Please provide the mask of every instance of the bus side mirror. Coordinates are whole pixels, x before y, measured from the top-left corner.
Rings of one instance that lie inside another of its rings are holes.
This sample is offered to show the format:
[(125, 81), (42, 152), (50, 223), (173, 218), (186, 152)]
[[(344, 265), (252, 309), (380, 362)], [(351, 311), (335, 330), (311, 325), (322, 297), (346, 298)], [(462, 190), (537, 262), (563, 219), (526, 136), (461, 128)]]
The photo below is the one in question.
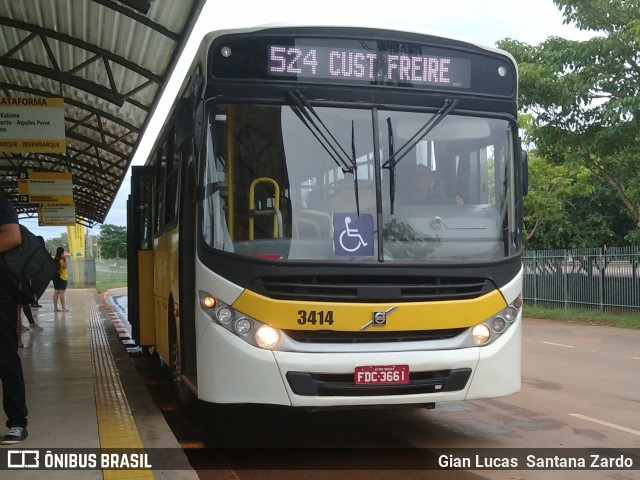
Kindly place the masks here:
[(521, 150), (521, 172), (522, 192), (525, 197), (528, 193), (528, 183), (529, 179), (528, 170), (528, 154), (525, 150)]

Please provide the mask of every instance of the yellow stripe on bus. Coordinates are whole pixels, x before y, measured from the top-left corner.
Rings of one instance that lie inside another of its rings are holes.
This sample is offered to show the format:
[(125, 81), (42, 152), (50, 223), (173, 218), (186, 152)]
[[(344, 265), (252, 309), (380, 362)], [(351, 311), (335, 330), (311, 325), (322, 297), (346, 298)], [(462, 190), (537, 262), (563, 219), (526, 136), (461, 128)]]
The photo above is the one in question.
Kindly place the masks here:
[(374, 312), (385, 312), (393, 307), (397, 307), (387, 315), (386, 326), (376, 326), (375, 331), (402, 331), (459, 328), (472, 326), (488, 318), (507, 306), (500, 292), (496, 290), (474, 299), (451, 301), (415, 302), (355, 303), (299, 302), (273, 299), (245, 290), (233, 304), (233, 308), (262, 322), (281, 329), (298, 330), (318, 330), (357, 331), (372, 320)]

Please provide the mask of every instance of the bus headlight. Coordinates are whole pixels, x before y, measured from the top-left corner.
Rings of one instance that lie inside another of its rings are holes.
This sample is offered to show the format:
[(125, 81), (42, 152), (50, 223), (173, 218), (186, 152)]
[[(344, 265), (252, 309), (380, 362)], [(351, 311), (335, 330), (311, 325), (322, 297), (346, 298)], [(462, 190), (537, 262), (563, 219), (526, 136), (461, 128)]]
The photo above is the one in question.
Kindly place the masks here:
[(248, 318), (244, 317), (240, 317), (235, 323), (234, 327), (236, 332), (241, 335), (245, 335), (249, 333), (250, 332), (252, 327), (251, 322)]
[(498, 315), (491, 320), (491, 329), (497, 333), (501, 333), (505, 330), (507, 326), (507, 322), (503, 316)]
[(210, 294), (201, 291), (199, 292), (201, 309), (212, 321), (253, 346), (269, 350), (274, 348), (279, 344), (281, 337), (280, 331), (236, 310)]
[(267, 349), (271, 349), (276, 346), (280, 338), (279, 332), (274, 328), (270, 326), (266, 325), (261, 325), (256, 332), (256, 340), (259, 345), (263, 348)]
[(518, 309), (515, 307), (511, 305), (504, 309), (504, 317), (509, 323), (513, 323), (517, 317), (518, 313)]
[(488, 326), (483, 323), (481, 323), (474, 326), (472, 330), (472, 335), (475, 341), (478, 345), (482, 345), (488, 342), (491, 336), (491, 332)]
[(482, 346), (490, 344), (498, 338), (514, 324), (518, 318), (520, 314), (522, 302), (519, 297), (503, 309), (487, 319), (471, 328), (469, 335), (465, 341), (465, 346)]
[(233, 319), (234, 316), (232, 311), (229, 307), (225, 306), (224, 306), (216, 310), (216, 317), (218, 321), (222, 324), (226, 324), (230, 323)]

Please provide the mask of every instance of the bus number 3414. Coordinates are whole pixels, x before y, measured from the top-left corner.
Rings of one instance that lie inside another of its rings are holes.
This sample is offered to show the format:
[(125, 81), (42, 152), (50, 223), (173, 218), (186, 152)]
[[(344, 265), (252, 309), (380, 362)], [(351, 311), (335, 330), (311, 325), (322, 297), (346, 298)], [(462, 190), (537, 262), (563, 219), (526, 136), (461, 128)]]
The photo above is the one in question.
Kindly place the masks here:
[(333, 317), (333, 311), (329, 310), (330, 311), (303, 310), (299, 310), (297, 322), (301, 325), (311, 324), (312, 325), (333, 325), (334, 320)]

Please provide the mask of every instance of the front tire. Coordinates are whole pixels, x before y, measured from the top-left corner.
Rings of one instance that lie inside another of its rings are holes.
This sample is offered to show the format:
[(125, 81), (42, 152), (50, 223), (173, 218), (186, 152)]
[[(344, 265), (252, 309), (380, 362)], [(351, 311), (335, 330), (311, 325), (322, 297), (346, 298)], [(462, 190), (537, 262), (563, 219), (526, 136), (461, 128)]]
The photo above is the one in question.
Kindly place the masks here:
[(179, 337), (179, 332), (178, 323), (175, 318), (173, 301), (171, 301), (169, 307), (168, 313), (169, 317), (168, 322), (169, 348), (169, 371), (179, 399), (181, 404), (186, 407), (191, 407), (197, 402), (197, 398), (194, 394), (182, 380), (182, 358)]

